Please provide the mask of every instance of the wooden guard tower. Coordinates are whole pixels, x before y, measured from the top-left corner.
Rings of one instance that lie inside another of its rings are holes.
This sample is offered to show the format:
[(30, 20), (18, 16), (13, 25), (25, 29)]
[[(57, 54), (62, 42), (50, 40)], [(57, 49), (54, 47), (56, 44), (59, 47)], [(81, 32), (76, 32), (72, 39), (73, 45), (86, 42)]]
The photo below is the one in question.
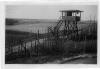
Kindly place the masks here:
[(77, 22), (81, 20), (81, 12), (82, 12), (84, 11), (76, 10), (64, 10), (60, 11), (61, 13), (61, 17), (57, 24), (58, 25), (54, 28), (57, 30), (61, 27), (62, 24), (64, 24), (63, 29), (63, 33), (66, 37), (67, 36), (70, 34), (74, 33), (75, 36), (79, 35), (78, 34), (78, 29)]

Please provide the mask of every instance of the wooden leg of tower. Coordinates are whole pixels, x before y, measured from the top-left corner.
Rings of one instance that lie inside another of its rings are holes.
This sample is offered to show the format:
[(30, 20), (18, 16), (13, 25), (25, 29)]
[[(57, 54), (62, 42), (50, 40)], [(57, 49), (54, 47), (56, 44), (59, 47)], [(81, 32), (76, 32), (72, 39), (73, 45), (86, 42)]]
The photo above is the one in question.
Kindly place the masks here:
[(76, 33), (76, 37), (75, 35), (77, 41), (78, 33), (78, 31), (77, 20), (75, 25)]
[(69, 27), (69, 20), (67, 24), (67, 22), (65, 19), (65, 29), (64, 27), (65, 37), (66, 35), (68, 40)]

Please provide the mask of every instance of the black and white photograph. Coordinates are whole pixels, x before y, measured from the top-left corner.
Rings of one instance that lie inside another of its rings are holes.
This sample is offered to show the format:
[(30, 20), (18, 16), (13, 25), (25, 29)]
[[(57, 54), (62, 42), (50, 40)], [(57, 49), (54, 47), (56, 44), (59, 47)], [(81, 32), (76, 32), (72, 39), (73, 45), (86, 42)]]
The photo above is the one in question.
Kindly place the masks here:
[(98, 4), (88, 4), (81, 4), (68, 4), (68, 6), (65, 2), (64, 4), (55, 4), (57, 5), (51, 4), (53, 5), (47, 4), (43, 4), (23, 5), (25, 4), (19, 5), (6, 5), (5, 8), (5, 64), (97, 64), (97, 52), (98, 54), (97, 45), (97, 38), (98, 14)]

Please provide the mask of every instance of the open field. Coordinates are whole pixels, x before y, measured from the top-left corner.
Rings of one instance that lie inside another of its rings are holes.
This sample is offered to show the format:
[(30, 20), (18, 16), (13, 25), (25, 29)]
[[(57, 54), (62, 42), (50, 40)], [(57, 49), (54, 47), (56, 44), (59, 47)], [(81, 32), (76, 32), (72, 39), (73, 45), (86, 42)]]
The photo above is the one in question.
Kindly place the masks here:
[[(37, 30), (40, 30), (40, 33), (47, 33), (47, 27), (50, 26), (54, 27), (57, 23), (57, 20), (54, 21), (54, 20), (49, 21), (51, 20), (40, 20), (42, 21), (38, 20), (33, 20), (35, 19), (31, 20), (30, 19), (28, 20), (22, 20), (24, 19), (20, 20), (22, 19), (16, 21), (19, 21), (16, 23), (17, 22), (12, 22), (17, 24), (13, 25), (11, 25), (10, 26), (8, 21), (6, 24), (9, 24), (7, 25), (6, 26), (7, 31), (8, 30), (12, 30), (17, 31), (26, 32), (37, 33)], [(94, 23), (94, 21), (83, 21), (78, 23), (78, 28), (80, 28), (78, 29), (83, 28), (87, 26), (92, 23)], [(37, 21), (37, 22), (36, 23), (36, 21)], [(38, 23), (38, 21), (39, 21), (39, 22)]]

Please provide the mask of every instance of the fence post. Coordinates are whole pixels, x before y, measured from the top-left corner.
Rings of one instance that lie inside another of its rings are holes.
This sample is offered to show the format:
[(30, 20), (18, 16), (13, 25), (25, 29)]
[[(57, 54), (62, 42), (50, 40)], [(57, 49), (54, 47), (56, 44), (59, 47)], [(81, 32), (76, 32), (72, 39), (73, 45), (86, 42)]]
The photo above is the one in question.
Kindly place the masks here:
[(48, 42), (47, 46), (48, 44), (48, 47), (50, 47), (49, 43), (50, 44), (49, 32), (49, 29), (48, 31), (48, 35), (47, 33), (48, 37), (47, 35), (48, 40), (47, 44)]
[(84, 35), (84, 45), (83, 50), (83, 54), (85, 54), (85, 49), (86, 51), (85, 47), (86, 49), (86, 35)]
[(19, 44), (18, 49), (17, 55), (19, 56), (20, 52), (20, 46)]
[(38, 35), (37, 39), (38, 41), (37, 50), (37, 54), (39, 57), (38, 47), (40, 43), (39, 40), (39, 29), (38, 32), (37, 37)]
[(13, 53), (12, 45), (10, 45), (10, 52)]
[(24, 45), (25, 52), (25, 56), (26, 54), (26, 43), (25, 41), (25, 47)]
[(39, 44), (39, 31), (38, 29), (37, 38)]
[(37, 52), (36, 49), (37, 51), (36, 44), (36, 39), (35, 41), (35, 53), (37, 53)]

